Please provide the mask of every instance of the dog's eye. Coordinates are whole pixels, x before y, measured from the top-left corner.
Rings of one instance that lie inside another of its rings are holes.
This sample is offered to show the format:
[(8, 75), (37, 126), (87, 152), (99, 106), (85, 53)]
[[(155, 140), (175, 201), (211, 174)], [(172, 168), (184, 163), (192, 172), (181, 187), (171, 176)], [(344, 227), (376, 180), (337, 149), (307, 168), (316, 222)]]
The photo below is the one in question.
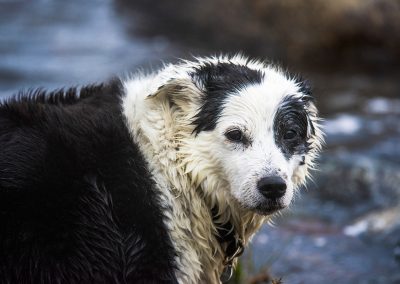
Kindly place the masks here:
[(290, 130), (286, 131), (283, 137), (286, 140), (292, 140), (297, 137), (297, 132), (293, 130)]
[(225, 133), (226, 138), (230, 140), (231, 141), (236, 142), (240, 142), (244, 140), (244, 136), (242, 132), (240, 130), (236, 129), (232, 130), (231, 130)]

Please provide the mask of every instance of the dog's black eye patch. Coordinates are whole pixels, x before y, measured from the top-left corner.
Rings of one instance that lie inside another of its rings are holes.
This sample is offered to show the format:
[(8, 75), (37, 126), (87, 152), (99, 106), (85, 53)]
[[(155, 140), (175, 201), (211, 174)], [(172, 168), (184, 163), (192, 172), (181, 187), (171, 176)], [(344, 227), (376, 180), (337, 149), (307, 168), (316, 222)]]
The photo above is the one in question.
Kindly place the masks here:
[(238, 92), (247, 86), (251, 84), (261, 83), (263, 78), (263, 73), (259, 70), (250, 69), (250, 68), (244, 65), (239, 65), (232, 63), (207, 63), (200, 67), (190, 74), (194, 82), (199, 85), (201, 89), (204, 89), (204, 94), (201, 100), (201, 106), (197, 113), (193, 122), (195, 126), (194, 133), (197, 134), (202, 131), (207, 131), (215, 129), (219, 117), (222, 111), (224, 102), (228, 96)]
[(275, 142), (282, 151), (288, 160), (293, 154), (303, 154), (309, 151), (309, 144), (307, 143), (309, 122), (308, 114), (306, 109), (307, 107), (308, 101), (303, 98), (297, 98), (289, 95), (281, 104), (274, 118), (274, 128)]

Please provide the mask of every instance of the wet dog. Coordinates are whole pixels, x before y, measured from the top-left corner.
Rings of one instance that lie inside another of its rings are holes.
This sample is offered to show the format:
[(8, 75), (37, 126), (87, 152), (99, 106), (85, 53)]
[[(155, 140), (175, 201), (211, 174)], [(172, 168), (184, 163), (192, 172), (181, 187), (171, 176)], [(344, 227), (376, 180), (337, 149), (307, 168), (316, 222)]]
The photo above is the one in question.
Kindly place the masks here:
[(146, 75), (140, 73), (128, 79), (115, 79), (108, 83), (47, 93), (41, 90), (22, 93), (3, 102), (0, 107), (0, 248), (0, 281), (6, 283), (218, 283), (221, 277), (227, 277), (240, 253), (260, 227), (274, 213), (289, 206), (297, 188), (304, 183), (320, 149), (322, 138), (318, 115), (308, 86), (302, 81), (271, 65), (239, 56), (200, 58), (168, 65), (158, 72)]

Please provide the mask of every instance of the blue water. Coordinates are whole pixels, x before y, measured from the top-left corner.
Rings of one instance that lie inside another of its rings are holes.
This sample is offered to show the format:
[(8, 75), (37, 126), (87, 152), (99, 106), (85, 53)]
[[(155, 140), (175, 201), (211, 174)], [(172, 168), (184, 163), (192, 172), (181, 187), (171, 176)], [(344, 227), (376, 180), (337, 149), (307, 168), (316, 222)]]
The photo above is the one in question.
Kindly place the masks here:
[(123, 18), (116, 13), (113, 2), (108, 0), (86, 1), (23, 1), (14, 0), (10, 1), (0, 1), (0, 96), (7, 96), (22, 88), (42, 86), (48, 88), (58, 88), (64, 86), (85, 84), (105, 80), (115, 75), (125, 75), (142, 65), (149, 69), (160, 64), (161, 59), (167, 59), (176, 55), (178, 48), (172, 48), (168, 41), (162, 37), (148, 38), (137, 38), (133, 35), (127, 33)]

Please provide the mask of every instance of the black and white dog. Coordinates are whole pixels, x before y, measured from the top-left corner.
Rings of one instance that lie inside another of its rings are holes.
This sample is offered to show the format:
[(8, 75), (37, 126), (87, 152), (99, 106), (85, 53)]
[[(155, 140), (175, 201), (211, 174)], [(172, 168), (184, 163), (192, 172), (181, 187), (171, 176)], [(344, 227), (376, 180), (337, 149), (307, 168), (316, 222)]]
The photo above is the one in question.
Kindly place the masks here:
[(321, 147), (322, 135), (316, 110), (308, 87), (301, 81), (286, 74), (275, 67), (239, 56), (203, 58), (167, 65), (159, 72), (148, 75), (139, 75), (127, 80), (116, 79), (110, 83), (47, 93), (41, 90), (21, 94), (0, 104), (0, 283), (219, 283), (221, 275), (228, 274), (237, 257), (261, 225), (275, 212), (289, 205), (298, 186), (303, 184)]

